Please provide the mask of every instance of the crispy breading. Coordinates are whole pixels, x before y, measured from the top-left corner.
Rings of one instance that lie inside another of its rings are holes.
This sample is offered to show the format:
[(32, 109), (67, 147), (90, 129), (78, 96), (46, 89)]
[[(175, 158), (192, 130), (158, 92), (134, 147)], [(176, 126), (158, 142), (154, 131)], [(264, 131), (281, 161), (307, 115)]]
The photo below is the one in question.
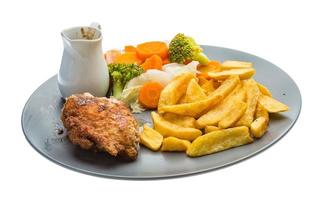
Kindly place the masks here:
[(103, 97), (99, 98), (86, 93), (85, 94), (71, 95), (66, 101), (62, 110), (61, 120), (68, 131), (68, 136), (71, 142), (79, 146), (84, 149), (91, 149), (106, 152), (113, 156), (127, 157), (134, 161), (137, 158), (139, 145), (138, 124), (129, 109), (120, 101)]

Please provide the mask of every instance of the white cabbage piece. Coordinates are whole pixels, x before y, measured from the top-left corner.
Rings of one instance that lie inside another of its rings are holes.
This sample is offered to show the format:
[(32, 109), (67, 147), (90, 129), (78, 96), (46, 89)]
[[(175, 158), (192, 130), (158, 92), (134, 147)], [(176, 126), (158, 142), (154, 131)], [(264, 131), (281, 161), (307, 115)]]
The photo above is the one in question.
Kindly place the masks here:
[(136, 77), (132, 79), (126, 84), (125, 88), (129, 88), (138, 86), (143, 85), (146, 83), (153, 81), (157, 82), (165, 86), (174, 78), (173, 75), (167, 72), (159, 70), (153, 69), (149, 70), (145, 71), (147, 72), (141, 74), (141, 75)]
[(171, 63), (167, 64), (162, 67), (163, 71), (167, 72), (173, 75), (174, 77), (182, 73), (186, 72), (190, 72), (195, 74), (200, 72), (197, 69), (197, 67), (199, 63), (198, 61), (193, 61), (188, 64), (187, 65), (175, 63)]

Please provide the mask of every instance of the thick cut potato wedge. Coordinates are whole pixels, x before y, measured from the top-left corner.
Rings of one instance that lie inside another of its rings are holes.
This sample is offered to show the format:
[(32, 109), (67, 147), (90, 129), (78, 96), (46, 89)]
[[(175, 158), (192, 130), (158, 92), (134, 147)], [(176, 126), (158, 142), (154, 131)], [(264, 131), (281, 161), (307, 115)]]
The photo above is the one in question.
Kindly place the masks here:
[(198, 119), (197, 120), (197, 126), (200, 128), (204, 128), (205, 126), (212, 125), (217, 125), (219, 121), (227, 115), (230, 111), (234, 102), (243, 101), (245, 100), (246, 95), (246, 91), (239, 85), (238, 85), (231, 94), (224, 99), (224, 100)]
[(205, 133), (208, 133), (213, 131), (220, 130), (220, 128), (216, 126), (205, 126)]
[(214, 85), (214, 83), (212, 79), (210, 80), (205, 83), (201, 85), (201, 87), (204, 91), (206, 95), (208, 95), (213, 94), (211, 93), (215, 90)]
[(265, 95), (260, 95), (258, 102), (270, 113), (274, 113), (287, 111), (289, 109), (288, 106), (276, 100), (275, 99)]
[(156, 112), (152, 112), (151, 114), (154, 126), (154, 129), (164, 136), (164, 137), (168, 137), (171, 136), (176, 137), (180, 139), (183, 139), (191, 141), (193, 140), (202, 134), (203, 133), (199, 130), (194, 128), (185, 128), (181, 126), (179, 126), (168, 121), (167, 121), (158, 114)]
[(188, 82), (193, 78), (195, 78), (193, 74), (191, 73), (184, 73), (178, 76), (167, 85), (166, 86), (162, 91), (159, 99), (158, 108), (158, 112), (163, 114), (162, 107), (168, 105), (172, 105), (176, 104), (181, 97), (185, 94), (187, 87)]
[(221, 95), (223, 99), (224, 98), (233, 91), (236, 86), (240, 84), (240, 81), (239, 76), (236, 75), (228, 77), (210, 96), (217, 95)]
[(218, 124), (218, 127), (222, 129), (228, 128), (232, 126), (236, 123), (236, 121), (240, 119), (243, 114), (245, 113), (246, 109), (247, 106), (245, 102), (241, 101), (237, 101), (239, 102), (234, 102), (231, 107), (229, 112), (227, 113), (225, 117), (220, 120)]
[(235, 69), (227, 70), (219, 72), (208, 72), (208, 76), (215, 79), (220, 80), (226, 79), (227, 78), (232, 75), (237, 75), (241, 78), (239, 79), (247, 79), (252, 77), (255, 73), (255, 69), (251, 68), (246, 68), (244, 69)]
[(202, 65), (198, 67), (198, 71), (202, 72), (200, 73), (216, 72), (220, 72), (222, 70), (221, 65), (218, 61), (212, 61), (210, 62), (206, 65)]
[(196, 119), (194, 117), (184, 116), (179, 115), (172, 113), (164, 113), (163, 116), (164, 119), (174, 124), (187, 128), (195, 128), (196, 126)]
[(186, 151), (191, 144), (190, 141), (176, 138), (177, 137), (168, 137), (164, 139), (163, 142), (161, 149), (161, 151)]
[(258, 88), (257, 84), (253, 79), (249, 79), (244, 81), (243, 82), (243, 86), (246, 91), (247, 97), (246, 103), (247, 101), (247, 107), (245, 112), (243, 115), (236, 124), (236, 126), (245, 126), (250, 127), (250, 124), (253, 122), (256, 109), (260, 92)]
[(257, 85), (261, 93), (262, 94), (267, 96), (272, 97), (272, 95), (268, 88), (265, 86), (259, 83), (257, 83)]
[(188, 85), (184, 99), (185, 104), (186, 103), (190, 103), (199, 101), (207, 99), (207, 97), (204, 91), (196, 81), (195, 79), (191, 79), (191, 80)]
[(199, 116), (206, 110), (215, 105), (222, 100), (222, 96), (220, 95), (217, 95), (209, 97), (205, 100), (204, 100), (192, 103), (187, 103), (175, 105), (165, 106), (162, 107), (162, 111), (164, 112), (168, 112), (173, 113), (180, 115), (193, 117), (197, 118)]
[(203, 77), (203, 76), (199, 76), (197, 77), (198, 79), (198, 84), (201, 86), (209, 81), (209, 80)]
[(255, 119), (260, 118), (258, 117), (262, 117), (266, 119), (267, 123), (269, 122), (269, 114), (267, 110), (259, 103), (258, 102), (257, 107), (255, 115)]
[(187, 150), (187, 155), (191, 157), (196, 157), (205, 155), (210, 154), (221, 151), (231, 148), (243, 145), (249, 143), (253, 142), (253, 138), (250, 135), (248, 127), (242, 126), (238, 127), (221, 130), (214, 131), (206, 134), (195, 139)]
[(263, 136), (267, 130), (268, 124), (268, 120), (263, 117), (258, 117), (260, 118), (255, 119), (251, 125), (250, 130), (252, 134), (255, 138), (259, 138)]
[(224, 61), (221, 65), (222, 70), (239, 69), (248, 68), (252, 68), (253, 64), (250, 62), (239, 61), (227, 60), (228, 61)]
[(177, 114), (182, 115), (189, 116), (197, 118), (198, 117), (203, 113), (205, 112), (218, 103), (232, 91), (240, 82), (239, 77), (237, 76), (231, 76), (223, 82), (221, 86), (214, 91), (206, 100), (198, 101), (199, 102), (181, 104), (177, 105), (163, 106), (162, 109), (163, 112), (168, 112)]
[(145, 124), (144, 126), (144, 130), (143, 131), (140, 135), (140, 143), (147, 147), (148, 148), (154, 151), (157, 151), (161, 147), (163, 139), (163, 136), (159, 133), (153, 129), (149, 127)]

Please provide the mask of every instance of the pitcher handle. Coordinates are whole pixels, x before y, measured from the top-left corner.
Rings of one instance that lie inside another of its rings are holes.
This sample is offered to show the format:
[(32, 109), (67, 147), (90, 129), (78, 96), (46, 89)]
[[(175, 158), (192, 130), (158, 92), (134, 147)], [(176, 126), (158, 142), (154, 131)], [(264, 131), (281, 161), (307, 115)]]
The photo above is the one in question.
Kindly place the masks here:
[(92, 22), (90, 25), (90, 27), (91, 27), (101, 30), (101, 25), (100, 24), (96, 22)]

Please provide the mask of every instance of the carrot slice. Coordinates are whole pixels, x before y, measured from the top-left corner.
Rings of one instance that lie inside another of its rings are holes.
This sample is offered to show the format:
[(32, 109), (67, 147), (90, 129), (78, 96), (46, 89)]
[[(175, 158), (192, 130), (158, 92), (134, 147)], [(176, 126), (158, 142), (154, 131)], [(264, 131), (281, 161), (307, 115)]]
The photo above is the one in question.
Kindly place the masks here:
[(157, 108), (160, 95), (163, 88), (163, 87), (160, 83), (156, 82), (150, 82), (145, 84), (144, 84), (140, 90), (139, 97), (138, 99), (141, 105), (145, 107), (150, 109), (154, 109)]
[(121, 52), (117, 50), (109, 50), (107, 51), (106, 51), (104, 55), (105, 59), (106, 60), (108, 64), (114, 63), (117, 57), (121, 55)]
[(127, 46), (125, 46), (124, 51), (127, 52), (136, 52), (136, 47), (129, 45)]
[(147, 42), (137, 45), (136, 49), (137, 55), (142, 61), (152, 56), (152, 55), (156, 55), (160, 56), (163, 60), (167, 58), (168, 56), (168, 48), (166, 43), (158, 41), (150, 41), (152, 42)]
[(152, 57), (146, 59), (145, 62), (140, 66), (146, 71), (150, 69), (156, 69), (161, 70), (162, 68), (163, 63), (161, 57), (158, 56), (158, 55), (155, 55), (151, 56)]
[(167, 58), (163, 60), (163, 65), (171, 63), (170, 62), (168, 58)]
[(134, 63), (139, 64), (141, 63), (141, 61), (136, 55), (136, 53), (132, 52), (127, 52), (122, 54), (117, 57), (116, 56), (115, 63), (130, 64)]

